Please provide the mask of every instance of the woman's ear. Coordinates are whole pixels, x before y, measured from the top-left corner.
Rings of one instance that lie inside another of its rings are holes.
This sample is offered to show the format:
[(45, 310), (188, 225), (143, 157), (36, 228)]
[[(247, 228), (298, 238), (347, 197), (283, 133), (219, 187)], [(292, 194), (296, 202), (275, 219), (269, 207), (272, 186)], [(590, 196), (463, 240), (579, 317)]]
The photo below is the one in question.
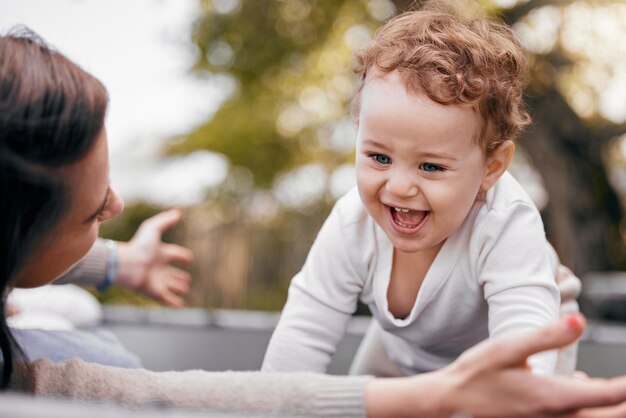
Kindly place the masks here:
[(511, 161), (515, 151), (515, 144), (510, 140), (506, 140), (497, 146), (497, 147), (487, 158), (484, 177), (481, 186), (481, 190), (485, 192), (491, 188), (497, 181), (508, 167)]

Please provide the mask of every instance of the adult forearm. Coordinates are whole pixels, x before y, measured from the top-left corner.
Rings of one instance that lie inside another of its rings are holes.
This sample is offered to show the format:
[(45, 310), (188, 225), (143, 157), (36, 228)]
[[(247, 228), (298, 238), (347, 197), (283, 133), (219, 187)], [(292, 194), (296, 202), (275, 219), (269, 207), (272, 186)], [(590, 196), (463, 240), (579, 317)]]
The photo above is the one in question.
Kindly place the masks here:
[(265, 414), (276, 413), (291, 415), (310, 415), (334, 417), (365, 417), (364, 397), (365, 387), (371, 377), (342, 377), (308, 373), (219, 372), (209, 372), (198, 370), (179, 372), (155, 372), (139, 369), (129, 370), (86, 363), (79, 360), (72, 360), (60, 363), (54, 363), (44, 360), (33, 363), (30, 368), (31, 380), (28, 390), (39, 395), (87, 400), (110, 401), (130, 406), (143, 406), (156, 403), (179, 407), (218, 411), (244, 412)]

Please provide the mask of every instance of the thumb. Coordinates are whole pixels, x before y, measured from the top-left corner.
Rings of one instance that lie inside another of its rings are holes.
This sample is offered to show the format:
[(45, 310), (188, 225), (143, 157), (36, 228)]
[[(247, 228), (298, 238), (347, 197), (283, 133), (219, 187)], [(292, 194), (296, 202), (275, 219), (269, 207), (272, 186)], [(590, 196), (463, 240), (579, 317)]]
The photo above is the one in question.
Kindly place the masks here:
[(160, 234), (173, 226), (179, 222), (182, 216), (181, 209), (176, 208), (161, 212), (147, 219), (141, 224), (140, 229), (147, 229), (154, 230)]
[(582, 334), (585, 328), (586, 320), (582, 314), (577, 313), (564, 317), (560, 320), (544, 327), (530, 331), (522, 332), (512, 335), (504, 335), (484, 342), (482, 347), (478, 346), (475, 354), (477, 359), (482, 359), (489, 362), (495, 368), (517, 367), (524, 363), (529, 356), (544, 351), (561, 348), (575, 342)]

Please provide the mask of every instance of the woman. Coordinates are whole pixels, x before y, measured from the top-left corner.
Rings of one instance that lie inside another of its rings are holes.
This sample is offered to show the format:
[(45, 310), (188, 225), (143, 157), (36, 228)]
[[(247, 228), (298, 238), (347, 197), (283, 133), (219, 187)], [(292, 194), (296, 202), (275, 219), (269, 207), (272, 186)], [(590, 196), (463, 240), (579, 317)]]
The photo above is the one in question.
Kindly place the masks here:
[(0, 255), (0, 284), (3, 296), (0, 308), (0, 344), (4, 360), (1, 387), (51, 396), (109, 400), (131, 405), (141, 405), (156, 402), (187, 407), (260, 413), (277, 412), (294, 415), (395, 417), (406, 416), (448, 417), (460, 412), (476, 417), (596, 416), (594, 411), (581, 411), (574, 415), (564, 413), (583, 407), (616, 403), (626, 399), (626, 378), (611, 380), (578, 380), (530, 375), (524, 366), (527, 357), (534, 353), (567, 345), (580, 337), (585, 320), (578, 315), (531, 333), (488, 341), (470, 350), (450, 366), (437, 372), (402, 378), (337, 377), (311, 374), (269, 374), (257, 372), (238, 372), (212, 373), (200, 371), (158, 373), (95, 365), (75, 360), (55, 364), (43, 359), (29, 364), (12, 339), (5, 317), (5, 296), (10, 287), (34, 287), (52, 281), (78, 261), (89, 249), (96, 238), (99, 224), (121, 213), (124, 204), (109, 185), (106, 134), (103, 124), (107, 103), (107, 94), (102, 84), (57, 52), (51, 50), (32, 32), (24, 30), (0, 37)]

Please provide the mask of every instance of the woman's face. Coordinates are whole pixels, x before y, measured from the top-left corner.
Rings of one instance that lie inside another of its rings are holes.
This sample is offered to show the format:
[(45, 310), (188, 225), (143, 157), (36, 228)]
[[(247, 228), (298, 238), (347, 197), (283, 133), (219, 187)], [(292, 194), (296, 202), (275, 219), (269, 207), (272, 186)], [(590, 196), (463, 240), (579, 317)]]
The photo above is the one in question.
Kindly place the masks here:
[(18, 276), (15, 285), (22, 288), (36, 287), (49, 283), (64, 273), (84, 256), (93, 245), (97, 237), (100, 223), (116, 216), (123, 211), (123, 202), (109, 185), (109, 169), (106, 131), (103, 128), (90, 152), (82, 160), (61, 169), (61, 175), (69, 181), (70, 200), (64, 214), (58, 224), (53, 228), (48, 237), (44, 237), (42, 244), (35, 252)]

